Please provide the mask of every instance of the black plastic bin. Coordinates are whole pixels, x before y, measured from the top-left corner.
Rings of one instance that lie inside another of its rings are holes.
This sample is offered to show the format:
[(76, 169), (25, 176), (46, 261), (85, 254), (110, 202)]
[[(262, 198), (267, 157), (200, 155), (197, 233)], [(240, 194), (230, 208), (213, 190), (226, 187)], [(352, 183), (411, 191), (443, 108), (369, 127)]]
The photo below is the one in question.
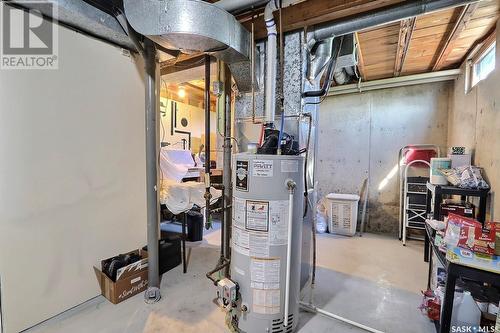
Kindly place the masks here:
[[(159, 240), (159, 271), (160, 275), (172, 269), (181, 264), (182, 259), (181, 254), (181, 242), (180, 237), (176, 236), (171, 236), (167, 238)], [(147, 251), (147, 246), (145, 246), (141, 249)]]
[(187, 219), (187, 230), (188, 228), (187, 236), (187, 240), (192, 242), (201, 241), (203, 238), (203, 215), (199, 212), (195, 210), (191, 210), (186, 213)]

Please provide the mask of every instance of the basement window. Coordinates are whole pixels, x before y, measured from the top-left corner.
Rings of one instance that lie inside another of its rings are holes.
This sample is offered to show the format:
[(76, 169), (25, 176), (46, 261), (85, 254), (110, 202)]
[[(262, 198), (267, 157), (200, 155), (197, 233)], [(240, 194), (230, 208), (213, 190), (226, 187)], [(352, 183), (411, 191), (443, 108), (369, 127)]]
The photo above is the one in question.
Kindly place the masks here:
[(495, 68), (495, 56), (496, 46), (494, 42), (472, 65), (472, 87), (481, 81), (487, 78), (487, 77)]

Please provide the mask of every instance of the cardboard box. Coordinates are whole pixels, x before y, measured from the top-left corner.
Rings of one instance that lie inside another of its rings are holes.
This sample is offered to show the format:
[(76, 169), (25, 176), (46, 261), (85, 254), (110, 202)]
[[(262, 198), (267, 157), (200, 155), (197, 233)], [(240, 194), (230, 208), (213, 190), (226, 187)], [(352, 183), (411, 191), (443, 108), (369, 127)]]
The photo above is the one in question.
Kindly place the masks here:
[(475, 207), (472, 203), (468, 203), (446, 202), (441, 205), (441, 214), (444, 216), (448, 216), (449, 213), (453, 213), (462, 216), (472, 218), (474, 218), (475, 214)]
[(117, 278), (116, 282), (112, 280), (98, 268), (94, 266), (94, 270), (100, 286), (102, 295), (114, 304), (117, 304), (147, 289), (148, 283), (148, 259), (143, 256), (138, 249), (129, 253), (139, 253), (144, 259), (141, 260), (119, 269), (117, 272)]

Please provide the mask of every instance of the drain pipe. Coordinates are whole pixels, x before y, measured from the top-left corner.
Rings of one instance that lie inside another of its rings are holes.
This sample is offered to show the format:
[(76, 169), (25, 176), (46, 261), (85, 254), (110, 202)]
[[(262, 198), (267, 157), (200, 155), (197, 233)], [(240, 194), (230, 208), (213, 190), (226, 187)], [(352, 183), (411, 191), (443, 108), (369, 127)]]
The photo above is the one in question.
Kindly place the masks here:
[(405, 1), (401, 4), (389, 6), (370, 12), (352, 16), (332, 22), (321, 24), (313, 27), (309, 30), (308, 37), (308, 45), (311, 50), (316, 42), (331, 37), (341, 36), (368, 28), (399, 21), (408, 18), (418, 16), (424, 14), (449, 8), (457, 7), (477, 2), (480, 0), (415, 0), (411, 1)]
[[(159, 221), (158, 178), (158, 144), (157, 131), (159, 115), (159, 79), (159, 66), (156, 47), (154, 42), (145, 38), (142, 46), (140, 40), (140, 36), (129, 24), (123, 12), (117, 10), (115, 17), (131, 40), (143, 58), (145, 63), (145, 89), (146, 159), (146, 179), (147, 213), (147, 235), (148, 257), (149, 262), (154, 263), (159, 263), (159, 250), (158, 246), (159, 234)], [(160, 283), (159, 264), (150, 264), (148, 267), (148, 288), (144, 294), (145, 302), (150, 304), (161, 300)]]
[[(225, 216), (225, 222), (223, 230), (221, 231), (224, 235), (224, 244), (222, 244), (224, 257), (229, 260), (230, 256), (230, 232), (232, 225), (232, 193), (231, 178), (232, 174), (231, 167), (231, 156), (232, 150), (231, 133), (232, 129), (231, 108), (231, 97), (232, 91), (231, 74), (228, 66), (225, 63), (223, 69), (224, 91), (225, 102), (224, 113), (224, 128), (223, 132), (224, 136), (223, 155), (223, 184), (225, 189), (224, 196), (225, 196), (224, 200), (225, 204), (223, 213)], [(230, 271), (226, 270), (226, 276), (228, 276)]]
[(267, 128), (273, 128), (274, 126), (276, 106), (276, 89), (277, 55), (277, 33), (276, 24), (274, 20), (273, 12), (279, 9), (278, 0), (271, 0), (265, 8), (264, 14), (264, 18), (267, 30), (268, 41), (267, 42), (267, 71), (265, 89), (265, 100), (264, 123)]
[(366, 331), (374, 333), (384, 333), (384, 332), (359, 323), (353, 321), (318, 308), (310, 304), (303, 302), (299, 302), (300, 307), (304, 310), (313, 313), (317, 313), (329, 318), (338, 320), (339, 321), (343, 322)]
[(148, 303), (156, 303), (161, 297), (160, 291), (159, 258), (159, 251), (158, 247), (159, 233), (159, 211), (158, 188), (158, 156), (157, 119), (159, 119), (159, 94), (157, 82), (159, 82), (159, 68), (157, 58), (157, 52), (154, 44), (150, 39), (145, 39), (144, 44), (144, 55), (146, 74), (146, 174), (147, 196), (147, 232), (148, 254), (149, 261), (157, 264), (152, 264), (148, 265), (148, 288), (145, 294), (145, 301)]
[(300, 0), (270, 0), (265, 8), (264, 14), (264, 18), (266, 26), (268, 39), (267, 44), (267, 53), (266, 57), (267, 67), (266, 72), (267, 70), (265, 89), (265, 99), (264, 122), (266, 128), (273, 128), (274, 126), (276, 107), (276, 88), (277, 66), (277, 31), (276, 24), (274, 19), (273, 12), (281, 8), (286, 7), (301, 2)]

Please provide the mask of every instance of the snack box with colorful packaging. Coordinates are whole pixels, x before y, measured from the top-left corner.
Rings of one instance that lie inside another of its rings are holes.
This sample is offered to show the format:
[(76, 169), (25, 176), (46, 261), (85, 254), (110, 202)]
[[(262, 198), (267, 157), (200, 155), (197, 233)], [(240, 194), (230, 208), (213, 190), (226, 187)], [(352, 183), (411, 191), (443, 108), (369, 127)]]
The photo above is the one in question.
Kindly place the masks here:
[(492, 256), (490, 255), (495, 255), (495, 247), (496, 225), (489, 224), (485, 224), (486, 229), (483, 229), (482, 224), (474, 219), (465, 217), (450, 213), (448, 217), (448, 227), (453, 228), (460, 228), (457, 246), (474, 252)]

